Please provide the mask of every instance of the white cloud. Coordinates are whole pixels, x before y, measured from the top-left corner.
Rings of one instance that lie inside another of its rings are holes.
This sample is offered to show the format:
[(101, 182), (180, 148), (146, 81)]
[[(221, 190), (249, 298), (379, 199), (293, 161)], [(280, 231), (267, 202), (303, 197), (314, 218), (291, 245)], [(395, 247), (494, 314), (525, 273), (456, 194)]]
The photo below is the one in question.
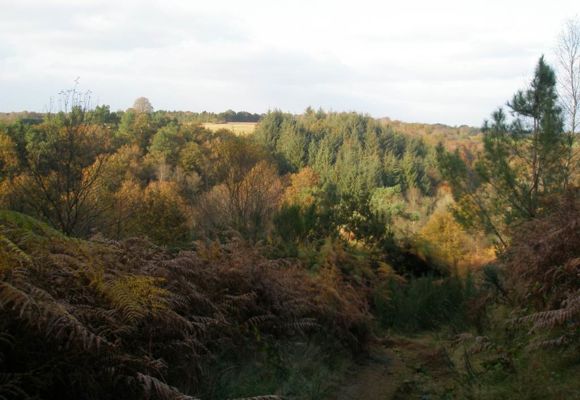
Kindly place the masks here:
[(230, 108), (261, 112), (274, 107), (299, 113), (309, 105), (337, 110), (354, 110), (406, 120), (478, 125), (496, 107), (502, 104), (529, 79), (538, 57), (543, 53), (550, 55), (555, 38), (564, 20), (580, 10), (575, 1), (555, 0), (547, 6), (526, 1), (493, 1), (466, 2), (457, 0), (389, 2), (365, 0), (354, 1), (302, 0), (288, 2), (259, 0), (196, 2), (175, 0), (121, 1), (0, 1), (0, 110), (42, 109), (59, 90), (70, 86), (79, 75), (82, 86), (91, 89), (100, 102), (111, 105), (113, 109), (128, 107), (137, 96), (148, 96), (156, 108), (221, 111)]

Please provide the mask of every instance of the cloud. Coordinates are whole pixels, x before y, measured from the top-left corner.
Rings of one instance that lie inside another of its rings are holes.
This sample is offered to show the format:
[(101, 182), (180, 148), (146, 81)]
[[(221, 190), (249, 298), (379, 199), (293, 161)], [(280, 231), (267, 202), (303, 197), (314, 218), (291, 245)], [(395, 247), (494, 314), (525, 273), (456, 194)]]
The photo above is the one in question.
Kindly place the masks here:
[(257, 0), (239, 1), (186, 2), (174, 0), (77, 1), (65, 0), (50, 1), (24, 0), (7, 5), (0, 0), (0, 111), (27, 109), (41, 110), (58, 91), (72, 85), (74, 79), (80, 75), (82, 85), (92, 90), (98, 100), (116, 109), (129, 107), (135, 97), (147, 95), (157, 108), (222, 111), (229, 108), (261, 112), (273, 107), (299, 113), (309, 105), (337, 110), (356, 110), (382, 116), (419, 121), (479, 125), (485, 116), (526, 83), (540, 54), (549, 53), (564, 19), (578, 12), (577, 3), (565, 0), (553, 1), (548, 8), (518, 0), (507, 3), (494, 0), (467, 4), (458, 0), (427, 1), (409, 0), (401, 4), (364, 0), (355, 2), (322, 0), (279, 2)]

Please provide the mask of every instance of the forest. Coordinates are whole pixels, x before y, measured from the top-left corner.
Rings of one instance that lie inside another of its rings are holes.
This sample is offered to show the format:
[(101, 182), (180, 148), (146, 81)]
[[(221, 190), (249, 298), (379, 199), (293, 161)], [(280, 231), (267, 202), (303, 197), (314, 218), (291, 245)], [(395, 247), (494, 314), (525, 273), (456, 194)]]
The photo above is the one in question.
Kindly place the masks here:
[[(479, 128), (404, 123), (353, 112), (329, 112), (309, 107), (301, 115), (272, 110), (262, 115), (245, 112), (201, 113), (155, 110), (148, 98), (140, 98), (126, 111), (112, 111), (108, 105), (93, 106), (90, 93), (77, 86), (60, 93), (57, 111), (44, 113), (0, 114), (0, 399), (342, 399), (349, 390), (358, 390), (361, 400), (366, 392), (356, 377), (383, 368), (394, 372), (370, 380), (385, 386), (381, 399), (580, 399), (580, 148), (578, 144), (580, 64), (575, 54), (566, 91), (558, 90), (555, 69), (540, 57), (528, 85), (517, 92)], [(226, 122), (258, 122), (253, 133), (239, 136), (228, 130)], [(203, 123), (224, 123), (224, 129), (208, 130)]]

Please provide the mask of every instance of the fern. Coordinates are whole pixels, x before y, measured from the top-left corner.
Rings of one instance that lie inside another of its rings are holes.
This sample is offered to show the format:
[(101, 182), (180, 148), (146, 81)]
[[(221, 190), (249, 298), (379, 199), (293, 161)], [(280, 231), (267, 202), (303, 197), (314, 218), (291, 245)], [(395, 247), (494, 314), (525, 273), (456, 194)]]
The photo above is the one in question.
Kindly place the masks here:
[[(12, 220), (1, 225), (0, 252), (10, 255), (4, 258), (7, 267), (0, 270), (0, 331), (19, 352), (18, 365), (7, 364), (4, 369), (12, 378), (3, 385), (38, 398), (48, 397), (58, 391), (63, 399), (86, 398), (167, 399), (191, 398), (184, 393), (199, 395), (212, 392), (209, 375), (221, 354), (242, 354), (262, 341), (292, 340), (316, 332), (326, 333), (323, 337), (336, 338), (337, 344), (357, 351), (366, 343), (370, 318), (365, 299), (338, 275), (319, 278), (309, 275), (299, 264), (286, 260), (269, 260), (263, 256), (264, 249), (236, 240), (223, 245), (215, 243), (175, 255), (142, 239), (133, 239), (120, 242), (70, 240), (57, 235), (25, 218), (16, 223)], [(28, 372), (14, 378), (16, 369)]]
[(521, 305), (524, 315), (516, 321), (531, 325), (529, 333), (539, 335), (531, 341), (531, 347), (546, 346), (562, 346), (577, 345), (579, 341), (580, 322), (580, 199), (575, 191), (571, 191), (553, 206), (554, 212), (519, 227), (514, 236), (513, 244), (504, 258), (505, 269), (508, 274), (514, 302)]

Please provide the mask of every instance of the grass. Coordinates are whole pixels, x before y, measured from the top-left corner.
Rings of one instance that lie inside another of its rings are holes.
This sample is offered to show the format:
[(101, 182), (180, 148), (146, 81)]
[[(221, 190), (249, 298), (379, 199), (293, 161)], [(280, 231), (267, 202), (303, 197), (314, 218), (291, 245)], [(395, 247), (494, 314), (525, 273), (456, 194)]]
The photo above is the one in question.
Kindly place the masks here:
[(257, 124), (258, 123), (252, 122), (230, 122), (226, 123), (203, 123), (204, 128), (211, 130), (213, 133), (221, 129), (225, 129), (229, 130), (233, 132), (237, 135), (244, 136), (249, 135), (253, 133)]

